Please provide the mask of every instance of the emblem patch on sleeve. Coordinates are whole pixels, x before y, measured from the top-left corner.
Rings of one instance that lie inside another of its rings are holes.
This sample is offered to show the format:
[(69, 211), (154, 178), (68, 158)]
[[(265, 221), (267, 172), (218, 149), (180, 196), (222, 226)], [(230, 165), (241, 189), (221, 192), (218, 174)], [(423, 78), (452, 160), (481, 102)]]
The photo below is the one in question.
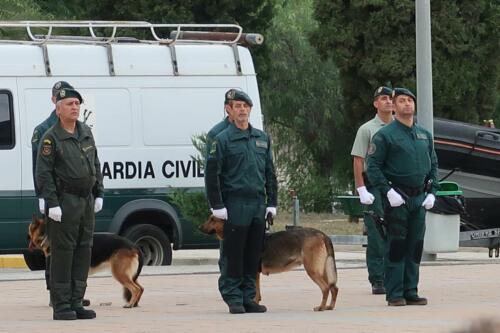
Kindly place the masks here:
[(47, 156), (51, 155), (52, 151), (52, 146), (49, 144), (44, 144), (42, 147), (42, 155)]
[(369, 155), (373, 155), (371, 154), (375, 153), (376, 149), (376, 145), (374, 143), (370, 143), (367, 154)]
[(217, 148), (217, 142), (215, 141), (213, 141), (210, 148), (209, 153), (209, 155), (213, 156), (216, 152)]
[(35, 130), (32, 137), (32, 143), (34, 143), (38, 142), (40, 138), (40, 134), (39, 134), (38, 130)]

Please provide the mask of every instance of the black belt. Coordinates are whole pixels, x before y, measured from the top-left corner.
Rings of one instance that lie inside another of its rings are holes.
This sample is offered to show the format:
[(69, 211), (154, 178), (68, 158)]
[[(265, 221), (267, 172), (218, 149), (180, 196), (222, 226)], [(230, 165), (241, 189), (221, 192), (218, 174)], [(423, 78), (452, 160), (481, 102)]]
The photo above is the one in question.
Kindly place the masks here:
[(66, 184), (61, 184), (60, 190), (61, 192), (70, 194), (78, 196), (82, 198), (87, 198), (91, 193), (91, 189), (85, 189), (74, 186), (73, 186)]
[(423, 185), (422, 187), (416, 187), (398, 186), (394, 186), (395, 188), (401, 191), (408, 196), (411, 197), (417, 196), (423, 193), (424, 191)]

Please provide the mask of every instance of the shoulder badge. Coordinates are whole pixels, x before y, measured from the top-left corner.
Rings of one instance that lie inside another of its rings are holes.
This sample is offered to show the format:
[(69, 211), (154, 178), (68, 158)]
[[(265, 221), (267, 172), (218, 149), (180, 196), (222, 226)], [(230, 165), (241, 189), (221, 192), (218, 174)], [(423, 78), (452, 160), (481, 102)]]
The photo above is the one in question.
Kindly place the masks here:
[(370, 143), (367, 154), (369, 155), (373, 155), (371, 154), (375, 153), (376, 149), (376, 145), (374, 143)]
[(211, 156), (215, 154), (217, 149), (217, 141), (214, 140), (211, 145), (209, 152), (209, 156), (210, 154)]
[(39, 141), (40, 137), (40, 132), (39, 134), (38, 130), (35, 129), (33, 133), (32, 140), (31, 139), (32, 143), (35, 143)]

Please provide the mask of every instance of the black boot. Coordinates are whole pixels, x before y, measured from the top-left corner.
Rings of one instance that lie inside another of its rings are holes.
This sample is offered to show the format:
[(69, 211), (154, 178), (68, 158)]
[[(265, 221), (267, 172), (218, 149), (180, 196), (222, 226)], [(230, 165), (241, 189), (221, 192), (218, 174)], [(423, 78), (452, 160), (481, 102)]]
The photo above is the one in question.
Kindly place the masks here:
[(76, 314), (77, 319), (92, 319), (96, 318), (96, 314), (95, 311), (89, 309), (85, 309), (82, 307), (80, 308), (73, 309), (75, 310), (73, 311), (77, 313)]
[(422, 297), (414, 296), (415, 297), (406, 298), (406, 304), (409, 305), (427, 305), (428, 302), (426, 298)]
[(245, 308), (240, 304), (228, 304), (230, 314), (240, 314), (245, 313)]
[(244, 304), (244, 308), (247, 313), (263, 313), (267, 311), (267, 309), (264, 305), (260, 305), (255, 302), (252, 301), (252, 302)]
[(77, 319), (77, 315), (76, 312), (70, 309), (67, 309), (62, 311), (53, 313), (53, 320), (75, 320)]
[(372, 283), (372, 294), (376, 295), (381, 294), (386, 294), (386, 292), (385, 288), (383, 284), (383, 282), (379, 281)]

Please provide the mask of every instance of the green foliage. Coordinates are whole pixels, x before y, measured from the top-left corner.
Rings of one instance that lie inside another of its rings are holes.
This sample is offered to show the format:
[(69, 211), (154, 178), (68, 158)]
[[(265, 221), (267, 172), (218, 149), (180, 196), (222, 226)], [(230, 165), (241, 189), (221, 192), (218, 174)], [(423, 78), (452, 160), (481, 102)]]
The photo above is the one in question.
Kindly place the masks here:
[[(324, 58), (333, 59), (340, 69), (345, 110), (350, 116), (348, 125), (354, 134), (357, 127), (372, 116), (367, 110), (371, 104), (373, 90), (380, 85), (406, 86), (415, 90), (415, 1), (405, 0), (355, 0), (351, 1), (335, 0), (315, 0), (315, 16), (319, 24), (311, 39)], [(478, 123), (491, 117), (499, 105), (498, 84), (500, 64), (499, 38), (500, 2), (485, 0), (471, 1), (451, 1), (437, 0), (431, 3), (433, 71), (434, 111), (436, 116)]]
[(350, 159), (336, 157), (347, 155), (351, 142), (346, 141), (347, 133), (344, 125), (346, 120), (342, 112), (342, 98), (338, 83), (339, 77), (338, 70), (331, 60), (321, 60), (309, 41), (308, 34), (317, 27), (312, 15), (312, 0), (297, 2), (283, 2), (267, 34), (270, 56), (273, 61), (269, 63), (269, 76), (260, 87), (267, 129), (272, 134), (274, 151), (282, 185), (281, 200), (288, 206), (287, 189), (292, 188), (297, 191), (302, 207), (308, 211), (322, 211), (330, 209), (331, 194), (333, 190), (332, 179), (339, 179), (344, 187), (349, 180)]
[[(40, 8), (34, 0), (0, 0), (0, 20), (9, 20), (13, 21), (22, 20), (37, 20), (50, 19), (51, 15), (43, 14)], [(26, 29), (10, 28), (8, 29), (0, 29), (0, 38), (9, 37), (7, 38), (23, 39), (27, 39)]]
[(173, 204), (177, 206), (183, 217), (190, 221), (196, 226), (198, 226), (205, 222), (210, 213), (207, 200), (205, 196), (204, 192), (191, 192), (186, 189), (182, 188), (175, 188), (172, 192), (168, 194), (168, 198)]

